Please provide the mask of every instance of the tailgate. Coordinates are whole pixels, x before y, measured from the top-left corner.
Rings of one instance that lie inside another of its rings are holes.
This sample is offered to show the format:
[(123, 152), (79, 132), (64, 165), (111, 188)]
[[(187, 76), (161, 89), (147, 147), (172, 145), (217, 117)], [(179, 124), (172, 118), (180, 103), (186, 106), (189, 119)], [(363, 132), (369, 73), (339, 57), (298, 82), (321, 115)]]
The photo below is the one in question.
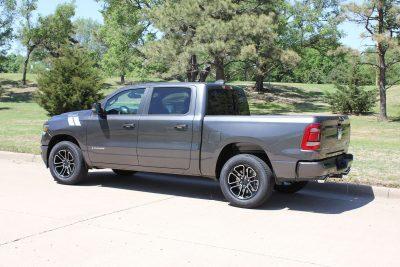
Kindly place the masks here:
[(320, 152), (322, 157), (329, 157), (337, 155), (344, 153), (347, 153), (350, 140), (350, 121), (348, 116), (327, 116), (318, 118), (321, 125), (321, 148)]

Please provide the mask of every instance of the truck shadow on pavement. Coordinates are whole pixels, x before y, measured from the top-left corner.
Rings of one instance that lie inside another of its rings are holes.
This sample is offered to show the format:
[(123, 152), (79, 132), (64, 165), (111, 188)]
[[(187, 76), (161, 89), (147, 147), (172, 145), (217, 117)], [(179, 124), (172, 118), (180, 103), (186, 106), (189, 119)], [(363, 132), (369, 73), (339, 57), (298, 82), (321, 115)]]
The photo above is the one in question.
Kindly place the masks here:
[[(357, 209), (366, 205), (375, 199), (373, 191), (370, 186), (358, 186), (354, 190), (354, 186), (343, 183), (311, 183), (300, 192), (293, 194), (286, 194), (274, 192), (270, 199), (263, 206), (257, 209), (264, 210), (290, 210), (316, 213), (327, 214), (338, 214)], [(147, 173), (137, 173), (132, 176), (118, 176), (110, 171), (97, 171), (95, 172), (90, 172), (88, 179), (80, 186), (98, 186), (160, 194), (175, 196), (217, 201), (226, 202), (219, 187), (218, 182), (210, 179), (198, 177), (189, 177), (174, 175), (167, 175)]]

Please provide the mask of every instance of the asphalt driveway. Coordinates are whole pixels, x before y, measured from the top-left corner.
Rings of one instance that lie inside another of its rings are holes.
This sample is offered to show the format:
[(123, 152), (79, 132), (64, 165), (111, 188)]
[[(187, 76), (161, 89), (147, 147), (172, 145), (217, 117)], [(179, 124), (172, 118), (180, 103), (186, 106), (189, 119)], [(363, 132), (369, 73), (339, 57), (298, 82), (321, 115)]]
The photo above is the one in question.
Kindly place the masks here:
[(183, 265), (210, 266), (322, 265), (327, 266), (396, 266), (400, 261), (400, 200), (374, 196), (374, 192), (350, 193), (345, 190), (330, 190), (327, 184), (315, 184), (294, 195), (274, 194), (271, 200), (259, 210), (248, 210), (231, 207), (225, 202), (216, 182), (207, 179), (138, 173), (131, 177), (118, 177), (108, 170), (92, 172), (87, 182), (79, 186), (67, 186), (56, 184), (41, 163), (2, 157), (0, 163), (0, 266), (74, 266), (78, 265), (115, 266), (121, 265), (140, 266), (179, 266)]

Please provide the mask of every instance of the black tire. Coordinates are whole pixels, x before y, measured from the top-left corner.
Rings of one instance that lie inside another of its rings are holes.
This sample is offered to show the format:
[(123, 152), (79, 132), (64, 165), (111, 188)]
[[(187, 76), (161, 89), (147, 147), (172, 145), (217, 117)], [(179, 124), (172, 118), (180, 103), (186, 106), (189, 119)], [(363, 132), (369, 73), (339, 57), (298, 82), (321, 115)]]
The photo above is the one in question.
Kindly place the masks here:
[(136, 173), (135, 171), (123, 170), (116, 169), (112, 169), (113, 172), (118, 175), (123, 176), (130, 176)]
[(72, 185), (76, 184), (80, 182), (87, 177), (88, 169), (80, 148), (75, 144), (71, 142), (67, 141), (63, 141), (56, 144), (52, 149), (49, 156), (49, 168), (54, 180), (61, 184)]
[(274, 188), (278, 192), (290, 194), (295, 193), (299, 191), (305, 187), (308, 183), (308, 181), (300, 181), (296, 182), (284, 182), (281, 184), (276, 184)]
[[(229, 159), (222, 168), (219, 180), (221, 189), (225, 197), (231, 205), (243, 208), (255, 208), (260, 206), (265, 203), (267, 199), (271, 196), (273, 190), (274, 178), (272, 171), (264, 161), (254, 155), (246, 154), (240, 154)], [(244, 174), (239, 175), (242, 168)], [(234, 174), (238, 172), (238, 176)]]

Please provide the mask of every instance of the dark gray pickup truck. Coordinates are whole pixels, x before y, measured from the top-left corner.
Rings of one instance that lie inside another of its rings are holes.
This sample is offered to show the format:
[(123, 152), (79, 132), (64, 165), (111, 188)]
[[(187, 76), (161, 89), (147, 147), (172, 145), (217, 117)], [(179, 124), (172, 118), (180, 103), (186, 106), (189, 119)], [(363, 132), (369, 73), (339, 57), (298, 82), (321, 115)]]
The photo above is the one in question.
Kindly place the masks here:
[(298, 191), (310, 180), (322, 180), (328, 177), (340, 177), (349, 172), (353, 156), (347, 153), (350, 139), (350, 124), (347, 116), (319, 116), (305, 115), (251, 116), (245, 93), (242, 89), (218, 83), (152, 83), (125, 87), (108, 96), (100, 103), (94, 103), (93, 109), (67, 113), (52, 117), (44, 125), (41, 146), (43, 160), (56, 181), (63, 184), (77, 184), (87, 175), (88, 169), (99, 168), (110, 168), (118, 175), (130, 175), (137, 171), (208, 177), (219, 181), (223, 194), (231, 204), (241, 207), (252, 208), (263, 204), (271, 194), (273, 190), (290, 193)]

